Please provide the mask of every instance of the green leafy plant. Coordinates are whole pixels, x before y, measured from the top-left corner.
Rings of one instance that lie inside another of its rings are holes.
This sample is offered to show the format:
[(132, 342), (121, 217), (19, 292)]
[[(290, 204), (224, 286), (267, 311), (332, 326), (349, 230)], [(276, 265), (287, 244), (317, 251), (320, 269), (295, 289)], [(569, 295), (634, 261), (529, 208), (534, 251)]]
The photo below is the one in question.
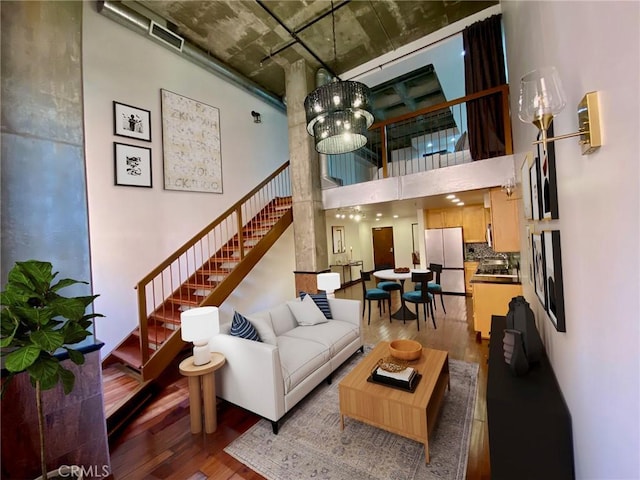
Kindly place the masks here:
[(54, 283), (58, 272), (53, 273), (52, 263), (33, 260), (17, 262), (9, 273), (5, 290), (0, 293), (1, 314), (0, 321), (0, 345), (4, 359), (4, 367), (9, 373), (2, 385), (2, 394), (14, 375), (26, 371), (35, 390), (39, 429), (42, 478), (47, 478), (42, 391), (51, 389), (61, 384), (66, 395), (72, 391), (75, 381), (74, 373), (63, 367), (55, 353), (63, 348), (74, 363), (80, 365), (84, 363), (84, 354), (71, 346), (85, 339), (90, 333), (91, 319), (102, 315), (95, 313), (86, 314), (86, 309), (98, 296), (63, 297), (57, 292), (72, 285), (88, 283), (71, 279), (62, 279)]

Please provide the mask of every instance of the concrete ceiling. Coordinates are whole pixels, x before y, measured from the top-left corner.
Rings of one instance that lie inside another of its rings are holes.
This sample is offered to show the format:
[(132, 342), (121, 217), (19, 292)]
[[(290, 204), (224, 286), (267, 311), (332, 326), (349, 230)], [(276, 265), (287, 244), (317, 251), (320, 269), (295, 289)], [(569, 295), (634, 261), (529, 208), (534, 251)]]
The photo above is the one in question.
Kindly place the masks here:
[[(168, 28), (275, 95), (285, 97), (285, 80), (284, 67), (304, 58), (314, 71), (322, 67), (338, 75), (387, 53), (500, 2), (496, 1), (479, 1), (436, 0), (430, 1), (388, 0), (253, 0), (179, 1), (142, 0), (122, 2), (136, 9), (142, 9), (164, 22)], [(394, 94), (411, 102), (411, 95), (403, 84), (396, 89)], [(334, 18), (335, 22), (335, 53), (334, 48)]]

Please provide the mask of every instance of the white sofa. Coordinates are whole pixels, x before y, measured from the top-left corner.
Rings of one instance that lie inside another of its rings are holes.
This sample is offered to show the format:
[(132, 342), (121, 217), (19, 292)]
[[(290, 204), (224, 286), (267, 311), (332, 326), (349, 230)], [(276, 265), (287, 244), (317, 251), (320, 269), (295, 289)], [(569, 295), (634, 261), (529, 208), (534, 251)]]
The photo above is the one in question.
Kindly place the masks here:
[(329, 305), (333, 319), (312, 326), (300, 326), (286, 302), (266, 311), (245, 316), (260, 334), (261, 342), (254, 341), (227, 334), (231, 325), (221, 326), (221, 333), (213, 338), (210, 343), (212, 351), (220, 352), (226, 356), (226, 363), (216, 374), (216, 396), (255, 413), (271, 421), (274, 433), (278, 432), (278, 421), (294, 406), (325, 379), (331, 382), (331, 375), (342, 363), (364, 345), (360, 325), (360, 300), (330, 299)]

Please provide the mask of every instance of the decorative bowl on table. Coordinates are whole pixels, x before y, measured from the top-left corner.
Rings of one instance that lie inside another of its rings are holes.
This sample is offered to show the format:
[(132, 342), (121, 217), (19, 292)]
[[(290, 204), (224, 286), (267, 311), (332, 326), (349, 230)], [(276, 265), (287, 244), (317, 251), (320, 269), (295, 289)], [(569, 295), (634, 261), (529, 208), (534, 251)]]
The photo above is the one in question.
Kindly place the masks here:
[(410, 268), (408, 267), (398, 267), (393, 269), (394, 273), (408, 273), (410, 272)]
[(389, 351), (391, 356), (397, 359), (408, 361), (419, 359), (422, 353), (422, 345), (417, 341), (406, 339), (398, 339), (390, 342), (389, 347)]

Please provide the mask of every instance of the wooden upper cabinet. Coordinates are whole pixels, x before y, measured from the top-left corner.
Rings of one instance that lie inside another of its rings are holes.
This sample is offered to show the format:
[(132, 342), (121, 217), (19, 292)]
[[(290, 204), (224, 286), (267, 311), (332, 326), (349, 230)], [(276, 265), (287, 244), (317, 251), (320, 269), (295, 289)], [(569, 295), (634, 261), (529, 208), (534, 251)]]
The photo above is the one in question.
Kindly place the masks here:
[(462, 207), (454, 207), (452, 208), (443, 209), (443, 224), (444, 228), (457, 227), (463, 226)]
[(462, 207), (462, 216), (463, 236), (465, 243), (477, 243), (486, 242), (486, 233), (485, 210), (483, 205), (472, 205)]
[(426, 213), (425, 223), (427, 228), (443, 228), (443, 220), (442, 209), (428, 209)]
[(459, 227), (463, 226), (462, 211), (460, 207), (450, 208), (432, 209), (426, 210), (426, 224), (427, 228), (442, 228)]
[(493, 245), (493, 250), (497, 252), (516, 252), (520, 251), (519, 211), (517, 198), (509, 199), (501, 188), (497, 187), (490, 190)]

